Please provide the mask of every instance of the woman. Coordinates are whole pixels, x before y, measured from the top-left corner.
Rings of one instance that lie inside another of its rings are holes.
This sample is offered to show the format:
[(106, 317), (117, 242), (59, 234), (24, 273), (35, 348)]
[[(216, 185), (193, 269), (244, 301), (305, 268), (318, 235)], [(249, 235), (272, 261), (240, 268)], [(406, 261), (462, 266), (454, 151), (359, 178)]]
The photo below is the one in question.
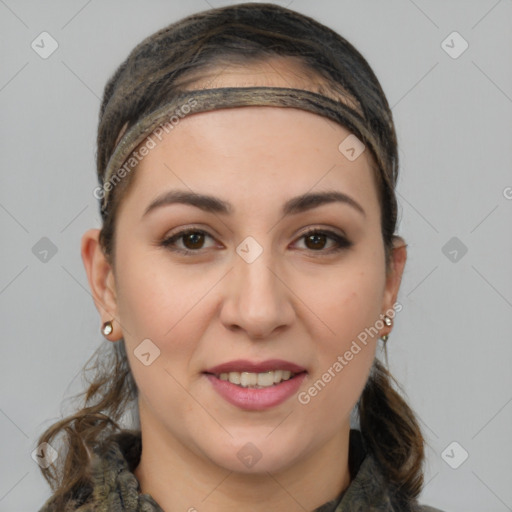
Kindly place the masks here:
[[(406, 243), (395, 234), (397, 207), (394, 189), (398, 170), (397, 145), (391, 111), (377, 79), (363, 57), (341, 36), (310, 18), (272, 4), (255, 3), (210, 10), (186, 18), (154, 34), (137, 46), (106, 85), (100, 114), (97, 161), (99, 184), (94, 195), (101, 200), (102, 230), (90, 229), (82, 237), (82, 256), (105, 337), (114, 344), (109, 356), (98, 352), (95, 377), (85, 395), (84, 409), (50, 427), (38, 441), (51, 444), (63, 432), (68, 452), (42, 471), (55, 492), (40, 511), (224, 511), (228, 510), (345, 511), (356, 510), (433, 511), (417, 502), (423, 481), (424, 440), (413, 412), (393, 387), (390, 374), (375, 356), (379, 339), (385, 344), (401, 306), (397, 298), (406, 258)], [(123, 428), (119, 423), (132, 405), (136, 415), (134, 428)]]

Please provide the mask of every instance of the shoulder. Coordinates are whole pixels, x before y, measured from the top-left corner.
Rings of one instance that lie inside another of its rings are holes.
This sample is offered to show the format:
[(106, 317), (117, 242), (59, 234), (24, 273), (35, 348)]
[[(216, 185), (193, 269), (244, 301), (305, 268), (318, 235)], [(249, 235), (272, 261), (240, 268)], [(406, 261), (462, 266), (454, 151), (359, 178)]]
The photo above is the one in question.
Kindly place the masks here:
[(383, 469), (371, 453), (368, 453), (358, 431), (351, 432), (351, 442), (349, 452), (351, 471), (352, 480), (349, 486), (342, 494), (337, 504), (333, 503), (330, 508), (325, 509), (325, 511), (340, 512), (347, 512), (358, 510), (369, 512), (444, 512), (439, 509), (429, 506), (420, 504), (416, 499), (404, 497), (398, 488), (387, 479)]
[[(112, 434), (94, 445), (92, 457), (88, 469), (89, 480), (77, 483), (66, 495), (55, 494), (49, 498), (38, 512), (91, 512), (98, 509), (107, 510), (107, 504), (116, 501), (137, 503), (141, 500), (151, 501), (150, 497), (143, 496), (139, 497), (139, 485), (133, 472), (140, 459), (141, 449), (141, 440), (140, 431), (123, 430)], [(155, 507), (143, 510), (162, 510)], [(108, 508), (109, 512), (115, 509)]]

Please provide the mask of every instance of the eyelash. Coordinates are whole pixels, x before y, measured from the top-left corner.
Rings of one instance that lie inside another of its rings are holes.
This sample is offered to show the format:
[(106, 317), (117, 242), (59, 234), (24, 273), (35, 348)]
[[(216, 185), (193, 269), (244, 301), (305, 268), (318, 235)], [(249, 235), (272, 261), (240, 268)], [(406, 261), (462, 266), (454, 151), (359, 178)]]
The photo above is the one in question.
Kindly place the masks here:
[[(302, 239), (315, 234), (327, 235), (327, 237), (336, 242), (337, 247), (325, 250), (326, 249), (313, 250), (315, 249), (310, 249), (311, 252), (316, 253), (327, 253), (326, 256), (349, 248), (354, 244), (344, 237), (328, 229), (316, 229), (314, 228), (302, 234), (298, 239)], [(189, 234), (202, 234), (207, 236), (213, 238), (209, 233), (201, 229), (187, 228), (163, 240), (160, 245), (174, 252), (189, 256), (200, 253), (203, 249), (192, 250), (173, 247), (173, 245), (178, 240)]]

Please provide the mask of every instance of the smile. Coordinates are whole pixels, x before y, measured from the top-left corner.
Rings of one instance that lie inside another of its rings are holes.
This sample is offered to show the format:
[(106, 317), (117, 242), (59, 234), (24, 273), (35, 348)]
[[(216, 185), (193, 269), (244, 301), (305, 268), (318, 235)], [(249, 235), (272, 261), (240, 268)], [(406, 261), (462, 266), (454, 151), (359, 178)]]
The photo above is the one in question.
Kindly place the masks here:
[(282, 360), (269, 360), (257, 363), (245, 360), (236, 360), (210, 368), (203, 373), (217, 394), (231, 405), (244, 410), (264, 410), (278, 406), (296, 394), (308, 373), (305, 368), (294, 363)]

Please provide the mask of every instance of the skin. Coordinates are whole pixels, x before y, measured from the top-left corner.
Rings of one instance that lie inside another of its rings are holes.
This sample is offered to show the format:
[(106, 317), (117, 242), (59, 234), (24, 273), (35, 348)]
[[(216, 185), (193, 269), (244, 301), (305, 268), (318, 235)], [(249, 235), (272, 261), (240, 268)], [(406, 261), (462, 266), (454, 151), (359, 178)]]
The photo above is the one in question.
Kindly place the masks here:
[[(378, 337), (369, 338), (367, 345), (305, 406), (294, 396), (267, 411), (244, 411), (223, 400), (202, 373), (206, 368), (235, 359), (283, 359), (306, 367), (308, 375), (298, 392), (304, 392), (344, 354), (362, 331), (371, 326), (395, 304), (406, 259), (406, 244), (398, 237), (386, 270), (378, 198), (367, 151), (351, 163), (337, 148), (350, 132), (334, 122), (303, 110), (272, 107), (245, 107), (188, 115), (140, 163), (131, 186), (119, 207), (116, 229), (116, 258), (111, 268), (98, 243), (99, 229), (88, 230), (82, 237), (82, 256), (95, 303), (103, 321), (115, 319), (110, 341), (125, 340), (129, 362), (138, 387), (143, 453), (135, 473), (143, 492), (151, 494), (164, 510), (230, 511), (235, 510), (311, 510), (334, 498), (349, 485), (348, 442), (351, 412), (362, 391), (375, 355)], [(270, 61), (211, 74), (208, 86), (267, 85), (305, 87), (305, 80), (293, 62)], [(189, 205), (177, 204), (157, 208), (142, 218), (145, 209), (161, 192), (173, 189), (209, 194), (230, 202), (235, 212), (230, 215), (208, 213)], [(286, 200), (305, 193), (334, 190), (345, 193), (362, 205), (364, 215), (346, 203), (325, 204), (309, 211), (283, 217), (280, 211)], [(181, 237), (175, 245), (197, 252), (187, 257), (160, 245), (164, 239), (190, 226), (209, 233), (197, 242)], [(313, 241), (303, 235), (308, 228), (329, 229), (347, 238), (353, 245), (333, 253), (337, 241), (327, 238)], [(147, 337), (160, 349), (160, 356), (146, 367), (134, 356), (134, 349)], [(250, 235), (264, 251), (250, 264), (236, 253), (237, 246)], [(249, 469), (238, 459), (237, 452), (249, 442), (256, 446), (262, 458)], [(379, 334), (390, 333), (391, 327), (383, 326)]]

